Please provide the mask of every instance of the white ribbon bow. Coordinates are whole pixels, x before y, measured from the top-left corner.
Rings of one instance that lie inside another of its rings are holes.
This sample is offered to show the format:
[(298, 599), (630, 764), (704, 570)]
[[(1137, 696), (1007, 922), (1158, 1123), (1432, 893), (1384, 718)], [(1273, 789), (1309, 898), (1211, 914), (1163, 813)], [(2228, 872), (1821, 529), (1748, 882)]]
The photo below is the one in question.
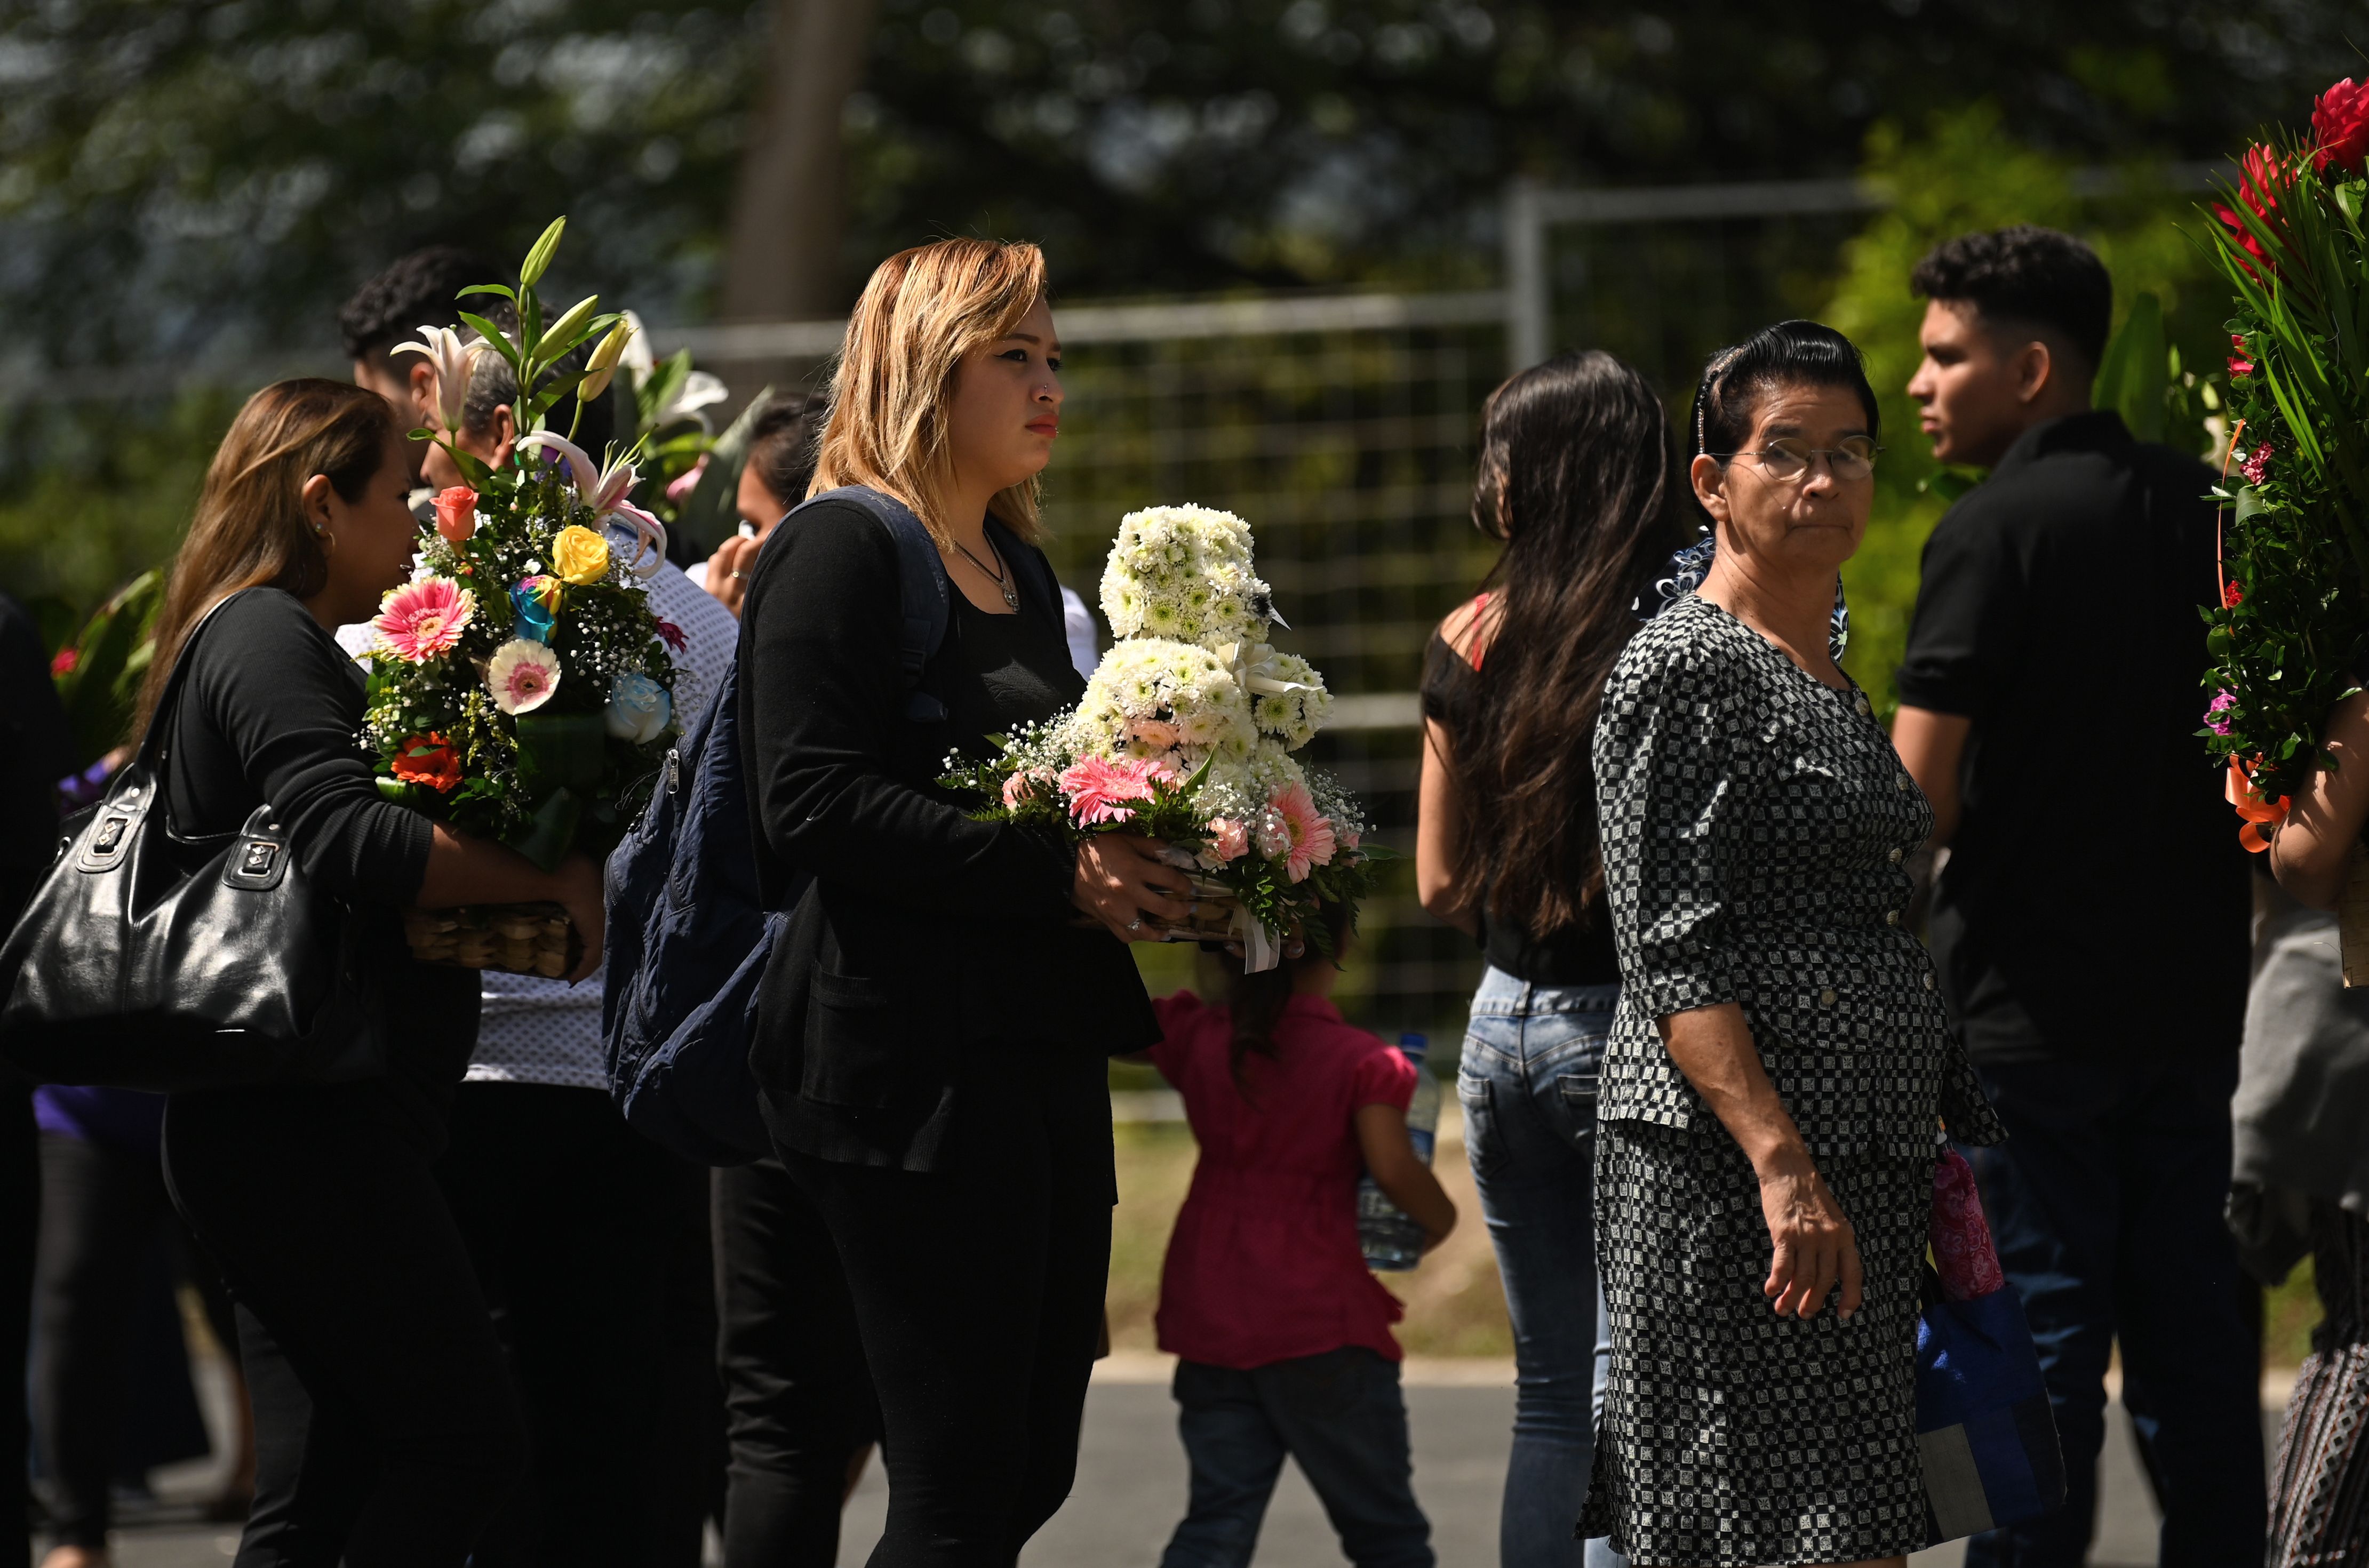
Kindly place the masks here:
[(1248, 644), (1237, 642), (1222, 645), (1212, 650), (1227, 665), (1236, 682), (1248, 692), (1259, 694), (1284, 694), (1293, 692), (1316, 692), (1320, 688), (1305, 682), (1283, 681), (1272, 675), (1275, 650), (1265, 643)]

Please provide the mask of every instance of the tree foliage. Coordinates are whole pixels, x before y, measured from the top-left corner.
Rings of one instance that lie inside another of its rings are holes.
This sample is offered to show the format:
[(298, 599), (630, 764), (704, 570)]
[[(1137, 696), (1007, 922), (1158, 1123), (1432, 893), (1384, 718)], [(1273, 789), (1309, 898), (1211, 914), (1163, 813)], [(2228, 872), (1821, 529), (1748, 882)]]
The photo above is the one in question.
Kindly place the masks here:
[[(1769, 14), (1729, 0), (1625, 10), (1523, 0), (887, 0), (847, 124), (853, 217), (840, 262), (847, 297), (882, 253), (946, 231), (1040, 238), (1071, 296), (1261, 284), (1492, 278), (1494, 200), (1507, 174), (1616, 185), (1846, 171), (1872, 123), (1987, 97), (2020, 138), (2083, 160), (2134, 150), (2213, 157), (2346, 54), (2341, 10), (2320, 0), (2268, 0), (2239, 14), (2196, 0), (1897, 0)], [(545, 212), (565, 208), (598, 236), (559, 282), (602, 288), (658, 319), (706, 307), (770, 7), (760, 0), (662, 6), (647, 0), (47, 0), (0, 13), (0, 299), (34, 357), (52, 363), (138, 362), (325, 344), (335, 303), (395, 253), (438, 239), (513, 253)]]

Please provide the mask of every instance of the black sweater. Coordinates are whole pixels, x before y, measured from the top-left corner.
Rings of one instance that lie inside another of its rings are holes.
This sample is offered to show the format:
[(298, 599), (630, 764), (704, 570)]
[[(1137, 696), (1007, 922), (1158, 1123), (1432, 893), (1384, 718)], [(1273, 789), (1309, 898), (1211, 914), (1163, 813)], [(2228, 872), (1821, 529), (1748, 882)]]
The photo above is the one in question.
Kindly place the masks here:
[[(1081, 929), (1070, 898), (1074, 856), (1058, 834), (976, 819), (933, 783), (950, 749), (981, 752), (985, 737), (908, 719), (898, 658), (899, 598), (896, 548), (886, 529), (857, 504), (830, 502), (809, 509), (770, 538), (750, 582), (741, 641), (741, 735), (761, 882), (775, 900), (799, 870), (815, 876), (761, 984), (758, 1038), (750, 1059), (777, 1141), (823, 1159), (933, 1171), (950, 1161), (965, 1072), (993, 1071), (995, 1049), (1135, 1051), (1158, 1037), (1144, 990), (1127, 948), (1101, 929)], [(959, 605), (921, 684), (976, 726), (989, 714), (1002, 727), (1047, 716), (1082, 690), (1065, 656), (1059, 605), (1024, 601), (1010, 635), (964, 637), (967, 607)]]
[(388, 1036), (399, 1044), (395, 1075), (426, 1098), (409, 1108), (441, 1111), (474, 1049), (477, 1022), (476, 977), (471, 970), (412, 964), (395, 912), (416, 897), (425, 875), (433, 832), (428, 818), (380, 796), (372, 761), (359, 744), (366, 686), (359, 668), (295, 597), (266, 587), (238, 594), (206, 621), (189, 652), (189, 670), (166, 734), (165, 796), (176, 831), (193, 836), (235, 832), (258, 805), (271, 803), (306, 874), (383, 921), (390, 997), (406, 1000), (406, 1015)]

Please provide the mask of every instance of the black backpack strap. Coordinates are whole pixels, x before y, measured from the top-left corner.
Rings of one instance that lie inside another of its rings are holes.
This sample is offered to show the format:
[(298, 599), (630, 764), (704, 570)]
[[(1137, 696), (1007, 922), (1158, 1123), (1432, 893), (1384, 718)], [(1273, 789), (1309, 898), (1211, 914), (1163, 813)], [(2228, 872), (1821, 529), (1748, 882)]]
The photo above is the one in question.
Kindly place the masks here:
[(815, 495), (784, 518), (784, 524), (799, 511), (825, 500), (837, 499), (856, 503), (871, 513), (889, 532), (898, 553), (900, 608), (899, 658), (906, 694), (905, 717), (915, 722), (937, 722), (947, 715), (938, 698), (919, 688), (923, 670), (944, 642), (949, 618), (952, 586), (935, 544), (918, 517), (900, 501), (868, 486), (850, 486)]
[[(850, 486), (816, 495), (784, 518), (784, 524), (800, 510), (828, 499), (846, 500), (863, 506), (888, 531), (898, 551), (900, 602), (899, 657), (906, 693), (905, 717), (918, 723), (939, 722), (948, 715), (941, 700), (920, 687), (923, 670), (943, 644), (950, 618), (953, 587), (936, 544), (921, 520), (900, 501), (869, 486)], [(985, 524), (994, 547), (1013, 572), (1025, 579), (1022, 613), (1035, 612), (1059, 630), (1065, 627), (1059, 584), (1042, 551), (1023, 543), (1001, 521), (990, 516)]]

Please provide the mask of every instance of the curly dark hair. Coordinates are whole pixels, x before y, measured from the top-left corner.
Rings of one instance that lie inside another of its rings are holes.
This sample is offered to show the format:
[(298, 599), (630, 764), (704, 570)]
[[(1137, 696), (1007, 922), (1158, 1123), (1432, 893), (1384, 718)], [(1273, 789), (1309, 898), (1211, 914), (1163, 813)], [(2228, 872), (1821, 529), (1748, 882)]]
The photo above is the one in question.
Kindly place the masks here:
[(1984, 323), (1994, 327), (2014, 325), (2037, 328), (2075, 350), (2093, 370), (2100, 362), (2108, 338), (2112, 309), (2112, 276), (2092, 249), (2074, 236), (2044, 227), (2026, 224), (1958, 235), (1938, 246), (1920, 261), (1910, 275), (1915, 294), (1941, 303), (1973, 303)]
[(459, 246), (441, 245), (413, 251), (362, 285), (339, 311), (338, 325), (348, 358), (391, 363), (390, 349), (398, 342), (416, 337), (422, 325), (449, 326), (458, 322), (459, 291), (472, 285), (500, 281), (505, 274), (498, 265)]
[(794, 508), (806, 498), (817, 464), (816, 445), (821, 421), (829, 410), (824, 396), (790, 393), (771, 398), (752, 421), (745, 457), (746, 467), (756, 474), (771, 494), (786, 509)]

